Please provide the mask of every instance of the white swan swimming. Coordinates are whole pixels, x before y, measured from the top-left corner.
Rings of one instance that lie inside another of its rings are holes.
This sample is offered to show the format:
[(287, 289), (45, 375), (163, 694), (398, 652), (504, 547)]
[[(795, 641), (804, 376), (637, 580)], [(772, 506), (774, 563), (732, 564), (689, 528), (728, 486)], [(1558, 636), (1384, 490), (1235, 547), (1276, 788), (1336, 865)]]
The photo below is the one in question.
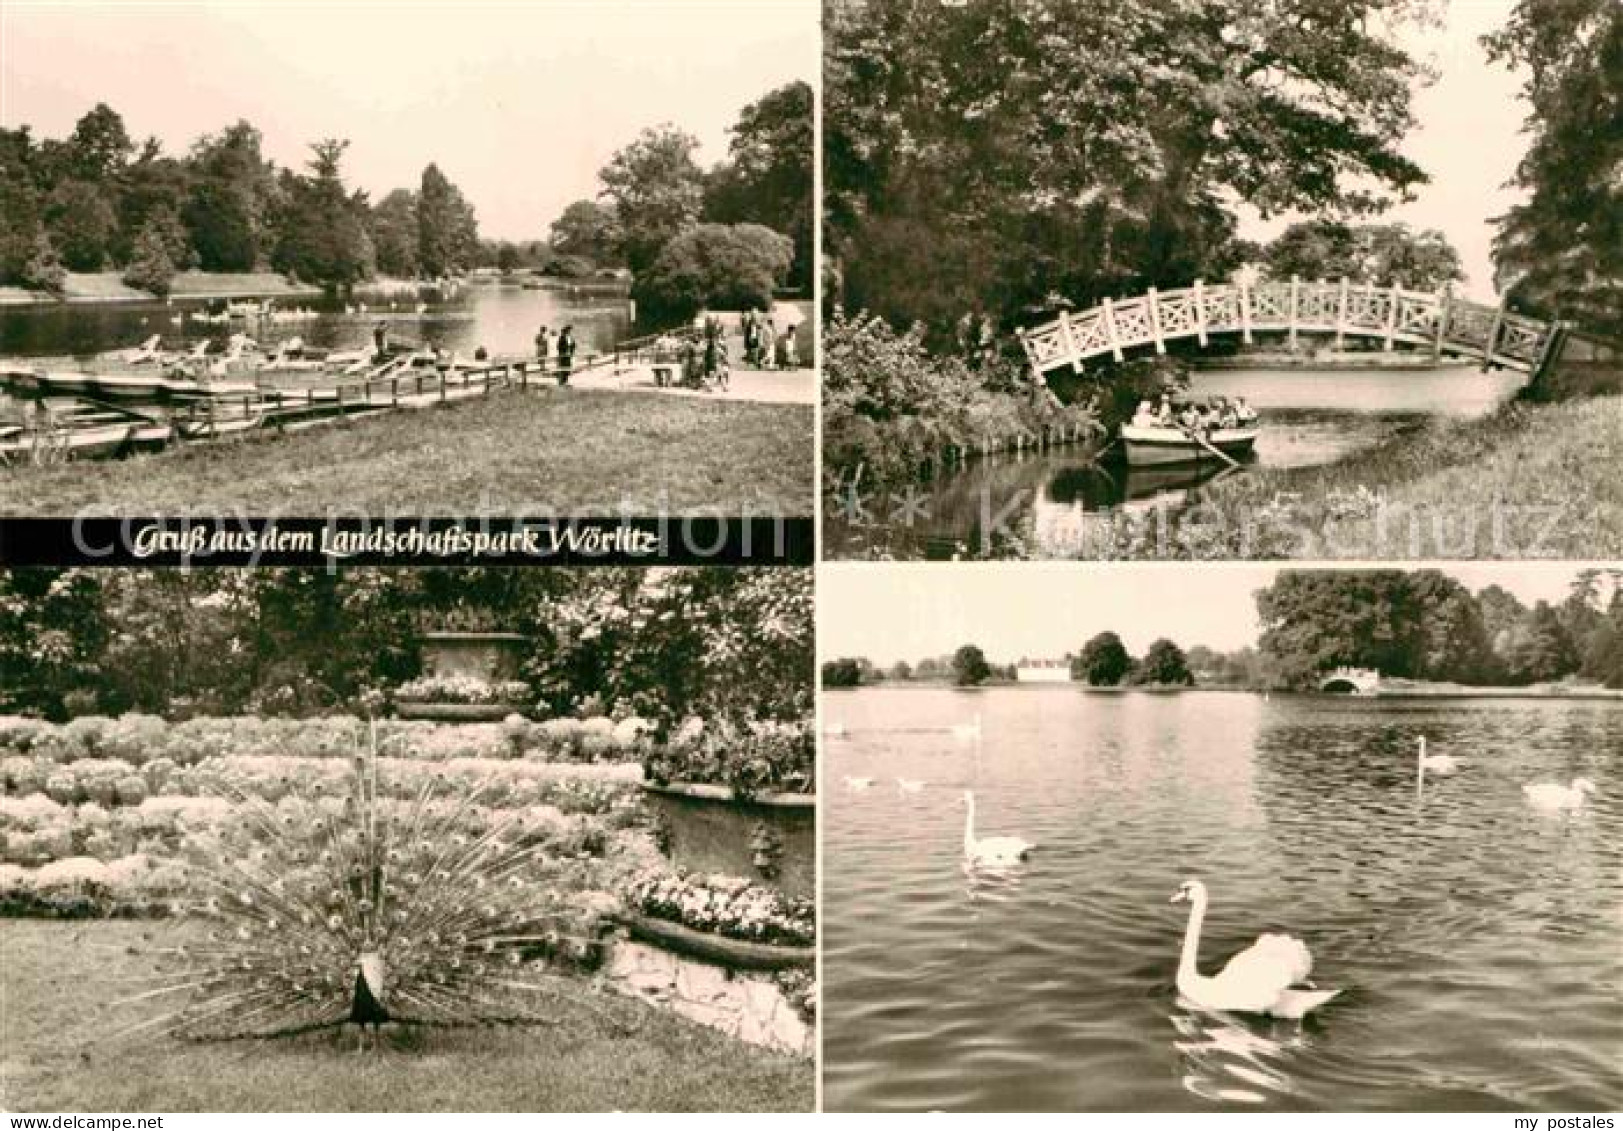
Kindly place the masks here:
[(1546, 811), (1570, 811), (1582, 808), (1589, 794), (1598, 792), (1598, 787), (1589, 778), (1575, 777), (1570, 786), (1563, 786), (1558, 783), (1547, 783), (1525, 784), (1523, 788), (1524, 795), (1529, 804)]
[(1261, 1014), (1297, 1020), (1337, 996), (1341, 991), (1311, 989), (1312, 956), (1305, 944), (1288, 935), (1264, 934), (1249, 948), (1235, 955), (1217, 976), (1203, 976), (1197, 970), (1197, 953), (1209, 896), (1203, 882), (1188, 879), (1171, 898), (1172, 903), (1189, 902), (1191, 906), (1175, 981), (1181, 997), (1197, 1006), (1218, 1010)]
[(953, 736), (957, 739), (966, 741), (977, 740), (981, 737), (982, 731), (980, 714), (976, 713), (973, 723), (963, 724), (954, 724), (949, 728)]
[(1467, 760), (1447, 755), (1427, 755), (1427, 739), (1421, 735), (1418, 740), (1417, 769), (1417, 789), (1423, 784), (1427, 774), (1439, 777), (1451, 776), (1456, 773), (1465, 765)]
[(874, 779), (870, 777), (858, 777), (846, 776), (843, 780), (847, 788), (854, 791), (861, 791), (870, 788), (874, 783)]
[(917, 793), (922, 792), (927, 783), (925, 781), (916, 779), (909, 779), (898, 777), (896, 781), (899, 791), (903, 793)]
[(846, 727), (843, 723), (835, 722), (830, 722), (825, 724), (824, 731), (825, 735), (832, 737), (841, 737), (845, 736), (847, 732)]
[(964, 853), (966, 861), (972, 864), (984, 866), (1006, 866), (1023, 862), (1036, 845), (1017, 837), (993, 837), (976, 839), (974, 827), (975, 811), (975, 801), (973, 792), (965, 789), (961, 803), (967, 807), (964, 837)]

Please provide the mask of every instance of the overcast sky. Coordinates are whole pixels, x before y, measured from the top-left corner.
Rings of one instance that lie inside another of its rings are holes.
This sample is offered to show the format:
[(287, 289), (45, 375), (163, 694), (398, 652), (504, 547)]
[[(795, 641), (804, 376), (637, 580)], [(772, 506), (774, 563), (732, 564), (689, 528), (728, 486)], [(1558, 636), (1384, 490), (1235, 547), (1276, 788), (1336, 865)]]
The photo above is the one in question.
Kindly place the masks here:
[[(1431, 182), (1418, 190), (1414, 202), (1396, 207), (1378, 218), (1379, 222), (1403, 221), (1418, 229), (1434, 228), (1443, 231), (1460, 253), (1468, 279), (1460, 291), (1484, 302), (1494, 302), (1490, 219), (1505, 212), (1520, 194), (1505, 187), (1528, 143), (1520, 133), (1528, 108), (1517, 99), (1523, 76), (1500, 65), (1490, 65), (1478, 38), (1505, 25), (1512, 6), (1511, 0), (1451, 0), (1441, 28), (1407, 28), (1402, 40), (1417, 57), (1427, 60), (1440, 72), (1438, 82), (1417, 92), (1413, 105), (1417, 125), (1400, 148), (1431, 176)], [(1251, 213), (1242, 224), (1242, 233), (1263, 241), (1279, 233), (1292, 217), (1275, 218), (1263, 224)]]
[(303, 166), (311, 141), (330, 136), (352, 140), (345, 159), (349, 181), (379, 197), (395, 187), (416, 187), (423, 167), (433, 160), (469, 196), (487, 238), (541, 238), (565, 204), (596, 193), (595, 172), (645, 126), (670, 121), (699, 137), (706, 167), (727, 155), (727, 130), (744, 106), (787, 81), (815, 79), (819, 56), (816, 0), (531, 0), (512, 3), (304, 2), (43, 4), (6, 0), (0, 6), (0, 119), (7, 127), (30, 124), (36, 137), (62, 137), (99, 100), (121, 113), (133, 138), (156, 135), (170, 153), (181, 153), (199, 136), (245, 117), (263, 132), (265, 154), (280, 165)]
[[(823, 657), (861, 656), (883, 664), (948, 654), (964, 643), (977, 643), (993, 662), (1012, 662), (1021, 658), (1060, 658), (1100, 631), (1115, 631), (1136, 655), (1157, 637), (1169, 637), (1186, 649), (1200, 643), (1226, 652), (1254, 643), (1259, 630), (1253, 593), (1272, 582), (1280, 567), (1270, 565), (1209, 563), (1199, 565), (1035, 563), (1010, 565), (953, 563), (902, 568), (855, 564), (826, 565), (819, 570), (817, 587), (820, 645)], [(1580, 566), (1567, 563), (1463, 563), (1438, 566), (1475, 592), (1495, 582), (1527, 602), (1563, 599)]]

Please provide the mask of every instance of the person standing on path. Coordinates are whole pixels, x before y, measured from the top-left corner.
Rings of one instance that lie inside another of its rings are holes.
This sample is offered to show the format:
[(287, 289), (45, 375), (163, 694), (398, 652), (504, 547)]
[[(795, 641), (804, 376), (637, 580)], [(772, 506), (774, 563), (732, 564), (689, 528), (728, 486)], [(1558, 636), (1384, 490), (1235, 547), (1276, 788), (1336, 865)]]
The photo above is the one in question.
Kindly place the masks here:
[(560, 387), (567, 386), (569, 378), (576, 346), (572, 325), (567, 325), (560, 331), (556, 344), (558, 359), (558, 382)]
[(542, 377), (548, 376), (548, 368), (551, 349), (551, 339), (547, 325), (541, 325), (534, 340), (537, 363)]

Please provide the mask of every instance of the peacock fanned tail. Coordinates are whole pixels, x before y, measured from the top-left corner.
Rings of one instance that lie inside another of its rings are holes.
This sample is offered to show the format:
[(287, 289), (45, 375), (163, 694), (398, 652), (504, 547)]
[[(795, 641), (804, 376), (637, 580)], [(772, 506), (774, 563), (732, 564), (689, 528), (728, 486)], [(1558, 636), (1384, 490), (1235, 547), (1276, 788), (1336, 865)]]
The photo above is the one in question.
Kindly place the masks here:
[(563, 896), (570, 890), (564, 862), (549, 855), (545, 833), (526, 810), (504, 812), (483, 806), (491, 781), (455, 796), (440, 777), (430, 776), (412, 797), (390, 798), (381, 790), (375, 746), (354, 760), (347, 795), (334, 799), (295, 794), (274, 805), (227, 785), (220, 790), (234, 806), (233, 818), (193, 845), (188, 864), (188, 897), (177, 910), (205, 926), (199, 939), (153, 952), (160, 969), (137, 991), (111, 1004), (165, 1010), (127, 1025), (116, 1036), (158, 1033), (200, 1039), (279, 1036), (344, 1025), (396, 1023), (449, 1026), (552, 1022), (560, 1008), (592, 1008), (552, 967), (597, 940)]

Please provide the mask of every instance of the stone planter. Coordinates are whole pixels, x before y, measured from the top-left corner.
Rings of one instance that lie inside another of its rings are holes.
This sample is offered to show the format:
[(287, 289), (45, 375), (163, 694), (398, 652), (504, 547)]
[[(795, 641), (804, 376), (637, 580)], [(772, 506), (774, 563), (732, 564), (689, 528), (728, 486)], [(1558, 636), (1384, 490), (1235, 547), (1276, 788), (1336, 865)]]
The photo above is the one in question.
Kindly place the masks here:
[(664, 829), (669, 857), (677, 867), (704, 874), (716, 873), (747, 878), (776, 888), (789, 896), (809, 898), (815, 896), (815, 845), (816, 797), (796, 794), (768, 794), (741, 801), (726, 787), (680, 783), (661, 785), (644, 783), (645, 797)]
[(787, 999), (770, 974), (743, 972), (675, 952), (662, 946), (629, 939), (615, 944), (603, 973), (612, 988), (743, 1041), (779, 1052), (808, 1057), (815, 1055), (815, 1030)]
[(815, 962), (816, 947), (771, 944), (731, 939), (714, 933), (699, 931), (674, 922), (627, 912), (620, 917), (633, 939), (654, 944), (667, 951), (735, 970), (772, 971), (795, 968), (810, 968)]
[(522, 708), (511, 704), (438, 703), (415, 700), (397, 700), (395, 704), (396, 713), (400, 719), (454, 722), (498, 722), (515, 712), (522, 713)]
[(492, 683), (518, 678), (520, 665), (528, 637), (518, 633), (435, 631), (422, 634), (421, 642), (425, 671), (432, 676), (468, 676)]

